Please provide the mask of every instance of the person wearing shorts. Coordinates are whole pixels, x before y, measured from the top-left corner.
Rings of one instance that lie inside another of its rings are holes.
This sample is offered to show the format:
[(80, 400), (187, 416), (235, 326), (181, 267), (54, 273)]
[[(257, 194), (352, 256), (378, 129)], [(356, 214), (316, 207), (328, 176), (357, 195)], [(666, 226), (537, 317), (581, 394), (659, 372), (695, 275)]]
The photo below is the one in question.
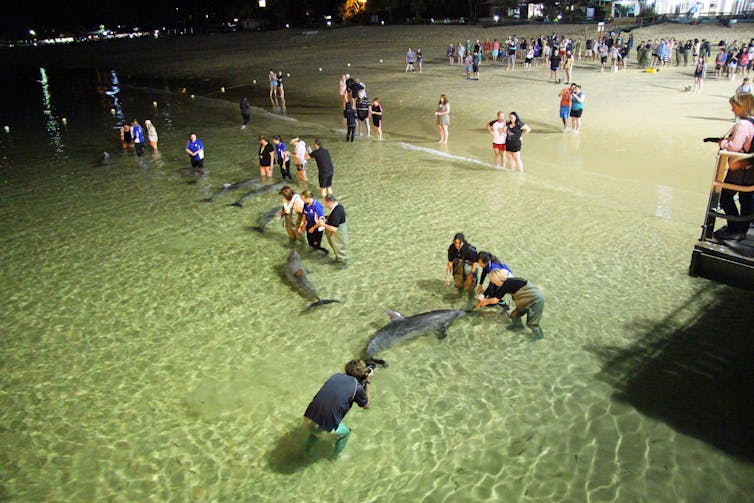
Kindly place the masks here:
[(377, 133), (378, 139), (382, 139), (383, 110), (378, 98), (375, 98), (372, 102), (371, 111), (371, 115), (374, 127)]
[(497, 119), (489, 122), (487, 128), (493, 139), (492, 145), (497, 169), (506, 169), (506, 158), (505, 154), (506, 148), (506, 131), (505, 114), (501, 111), (497, 111)]
[(571, 89), (571, 95), (572, 101), (570, 113), (572, 130), (573, 133), (579, 133), (581, 124), (581, 119), (583, 111), (583, 104), (585, 99), (584, 92), (578, 84), (572, 84)]

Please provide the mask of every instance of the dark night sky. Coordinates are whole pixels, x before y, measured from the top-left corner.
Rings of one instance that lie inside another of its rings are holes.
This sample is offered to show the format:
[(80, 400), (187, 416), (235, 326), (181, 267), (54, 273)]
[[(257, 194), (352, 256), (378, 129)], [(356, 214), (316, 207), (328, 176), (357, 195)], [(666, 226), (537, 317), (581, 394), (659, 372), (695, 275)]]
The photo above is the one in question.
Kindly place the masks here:
[(344, 0), (267, 0), (268, 7), (264, 10), (258, 9), (258, 0), (171, 0), (167, 1), (153, 0), (104, 0), (97, 2), (74, 0), (64, 0), (52, 3), (49, 7), (42, 7), (39, 2), (12, 0), (5, 5), (0, 20), (0, 34), (7, 37), (11, 35), (18, 36), (33, 28), (38, 34), (53, 29), (57, 32), (78, 30), (85, 31), (91, 30), (104, 23), (109, 28), (121, 25), (151, 28), (167, 25), (173, 26), (189, 24), (188, 19), (204, 19), (208, 13), (211, 21), (229, 20), (233, 17), (257, 17), (261, 11), (266, 15), (288, 11), (289, 15), (303, 15), (303, 5), (314, 13), (326, 12), (334, 15)]

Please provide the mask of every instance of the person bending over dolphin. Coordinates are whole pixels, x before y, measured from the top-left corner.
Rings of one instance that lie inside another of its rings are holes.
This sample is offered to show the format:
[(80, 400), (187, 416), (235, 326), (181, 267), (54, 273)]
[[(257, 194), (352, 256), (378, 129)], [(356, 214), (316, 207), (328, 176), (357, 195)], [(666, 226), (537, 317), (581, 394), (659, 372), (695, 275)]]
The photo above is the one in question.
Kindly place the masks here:
[(310, 432), (308, 444), (306, 449), (309, 453), (322, 434), (333, 434), (336, 439), (331, 459), (335, 460), (346, 446), (351, 430), (342, 421), (355, 401), (362, 409), (368, 409), (371, 404), (371, 395), (369, 378), (373, 376), (373, 370), (368, 368), (362, 360), (351, 360), (345, 366), (345, 373), (336, 373), (327, 380), (311, 401), (305, 412), (305, 423)]
[[(484, 292), (484, 282), (489, 273), (493, 270), (500, 269), (504, 273), (506, 277), (510, 278), (514, 276), (513, 272), (507, 264), (501, 262), (497, 257), (486, 251), (480, 251), (478, 254), (478, 264), (482, 271), (480, 277), (478, 287), (478, 293), (480, 294)], [(500, 305), (506, 311), (510, 310), (507, 303), (501, 300)]]
[(489, 273), (490, 284), (484, 294), (479, 296), (476, 308), (478, 309), (485, 306), (498, 304), (506, 294), (510, 294), (517, 307), (509, 314), (512, 322), (508, 329), (523, 329), (521, 318), (525, 313), (527, 317), (527, 325), (533, 333), (532, 341), (541, 340), (544, 336), (539, 325), (544, 307), (544, 296), (541, 290), (522, 278), (508, 278), (502, 269), (495, 269)]

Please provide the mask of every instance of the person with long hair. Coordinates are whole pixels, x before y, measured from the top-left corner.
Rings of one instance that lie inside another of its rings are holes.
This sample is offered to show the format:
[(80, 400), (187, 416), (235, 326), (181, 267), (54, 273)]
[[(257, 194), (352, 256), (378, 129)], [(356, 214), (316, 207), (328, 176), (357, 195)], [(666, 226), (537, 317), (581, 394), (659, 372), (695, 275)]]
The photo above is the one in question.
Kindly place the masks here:
[(445, 94), (441, 94), (440, 97), (437, 108), (435, 112), (438, 128), (440, 132), (440, 139), (439, 143), (443, 144), (447, 143), (448, 137), (448, 128), (450, 124), (450, 105)]
[(531, 132), (531, 128), (522, 121), (516, 112), (509, 113), (509, 120), (506, 124), (507, 131), (506, 144), (506, 154), (510, 170), (524, 172), (523, 164), (520, 153), (522, 146), (522, 138)]

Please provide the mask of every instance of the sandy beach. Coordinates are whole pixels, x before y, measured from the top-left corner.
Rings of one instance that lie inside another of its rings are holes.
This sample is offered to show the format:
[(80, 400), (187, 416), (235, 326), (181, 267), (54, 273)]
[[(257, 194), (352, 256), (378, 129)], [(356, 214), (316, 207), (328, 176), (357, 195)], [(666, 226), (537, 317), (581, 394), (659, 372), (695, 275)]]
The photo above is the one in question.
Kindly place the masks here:
[[(691, 94), (692, 68), (671, 67), (645, 74), (631, 60), (626, 71), (601, 73), (597, 63), (577, 61), (573, 75), (587, 95), (581, 133), (561, 132), (558, 92), (543, 64), (530, 71), (483, 63), (479, 81), (466, 80), (463, 66), (447, 64), (448, 43), (557, 32), (585, 39), (595, 26), (534, 25), (513, 27), (439, 26), (346, 27), (125, 41), (4, 52), (6, 69), (30, 68), (24, 91), (1, 96), (24, 104), (0, 142), (0, 225), (3, 362), (0, 423), (2, 480), (0, 499), (15, 501), (534, 501), (742, 501), (754, 490), (751, 451), (751, 294), (687, 275), (688, 262), (703, 219), (716, 150), (701, 138), (722, 135), (734, 124), (727, 100), (741, 80), (706, 78), (702, 92)], [(326, 462), (327, 448), (308, 459), (302, 453), (301, 414), (322, 381), (362, 351), (370, 335), (387, 323), (386, 308), (410, 313), (473, 306), (473, 301), (443, 285), (447, 245), (460, 230), (478, 247), (492, 251), (545, 292), (544, 340), (531, 345), (527, 332), (509, 333), (496, 312), (471, 313), (453, 323), (443, 341), (429, 335), (390, 348), (384, 355), (391, 364), (374, 378), (375, 405), (368, 411), (354, 410), (345, 418), (355, 433), (338, 464)], [(242, 209), (230, 206), (237, 193), (200, 202), (230, 182), (256, 176), (256, 135), (323, 138), (335, 164), (334, 191), (348, 212), (350, 264), (344, 270), (301, 249), (307, 272), (323, 297), (341, 300), (305, 314), (306, 303), (278, 273), (290, 249), (280, 224), (255, 232), (257, 217), (281, 202), (274, 192), (249, 199)], [(346, 145), (337, 83), (348, 71), (384, 106), (384, 141), (361, 137)], [(110, 69), (120, 78), (120, 98), (128, 116), (153, 119), (160, 133), (160, 150), (140, 158), (119, 149), (111, 98), (98, 88), (112, 83)], [(524, 175), (495, 170), (487, 124), (498, 111), (516, 111), (532, 130), (523, 143)], [(662, 37), (749, 40), (754, 32), (742, 24), (733, 27), (662, 25), (632, 31), (636, 42)], [(185, 179), (187, 132), (195, 130), (207, 145), (208, 179)], [(267, 70), (286, 72), (286, 112), (273, 108), (268, 100)], [(440, 93), (452, 104), (449, 143), (439, 146), (434, 112)], [(409, 47), (424, 50), (424, 72), (405, 73), (404, 54)], [(250, 126), (242, 131), (237, 99), (245, 95), (253, 105)], [(112, 152), (109, 164), (91, 164), (103, 149)]]

